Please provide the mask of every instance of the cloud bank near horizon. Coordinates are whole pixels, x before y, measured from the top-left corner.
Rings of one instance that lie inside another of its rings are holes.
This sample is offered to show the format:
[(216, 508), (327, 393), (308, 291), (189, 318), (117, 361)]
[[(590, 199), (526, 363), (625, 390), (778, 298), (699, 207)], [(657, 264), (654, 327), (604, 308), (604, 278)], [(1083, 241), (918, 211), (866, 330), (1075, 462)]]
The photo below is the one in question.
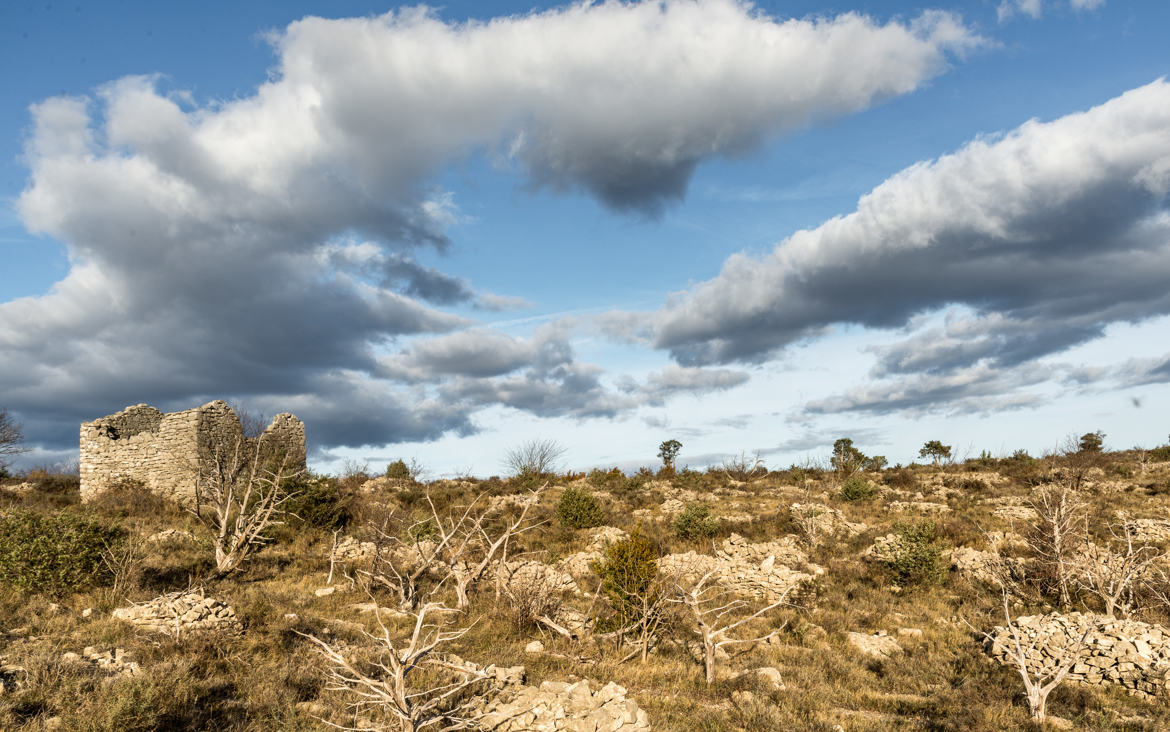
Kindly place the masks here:
[[(606, 332), (667, 351), (680, 364), (694, 366), (758, 363), (777, 358), (785, 349), (847, 324), (902, 334), (870, 350), (877, 356), (870, 385), (807, 404), (812, 414), (858, 410), (881, 413), (928, 408), (969, 410), (1027, 405), (1031, 398), (1014, 393), (1045, 378), (1037, 361), (1100, 337), (1111, 323), (1137, 323), (1170, 311), (1170, 84), (1160, 79), (1088, 110), (1048, 122), (1030, 121), (1006, 134), (975, 139), (954, 153), (904, 169), (861, 198), (855, 211), (785, 238), (763, 259), (740, 253), (728, 258), (718, 276), (675, 295), (658, 311), (650, 313), (613, 312), (602, 317)], [(949, 313), (941, 327), (928, 316)]]

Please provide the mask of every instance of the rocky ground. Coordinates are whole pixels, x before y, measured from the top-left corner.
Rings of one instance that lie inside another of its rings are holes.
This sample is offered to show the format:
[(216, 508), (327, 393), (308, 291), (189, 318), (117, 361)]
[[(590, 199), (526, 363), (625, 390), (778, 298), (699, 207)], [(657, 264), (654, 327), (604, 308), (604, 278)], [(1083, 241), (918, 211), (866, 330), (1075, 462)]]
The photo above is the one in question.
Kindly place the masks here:
[[(49, 573), (24, 582), (14, 553), (0, 549), (0, 730), (73, 730), (402, 728), (385, 706), (365, 702), (321, 648), (332, 649), (357, 673), (389, 689), (385, 639), (404, 649), (424, 603), (440, 604), (420, 627), (453, 633), (420, 659), (407, 681), (422, 701), (455, 690), (432, 708), (484, 730), (992, 730), (1042, 727), (1030, 719), (1019, 668), (1039, 677), (1067, 668), (1048, 702), (1049, 726), (1099, 730), (1170, 729), (1170, 559), (1170, 462), (1131, 452), (967, 461), (963, 464), (887, 469), (860, 474), (872, 490), (846, 501), (840, 475), (830, 470), (784, 470), (746, 475), (688, 471), (629, 477), (609, 472), (523, 479), (419, 482), (361, 475), (304, 479), (296, 517), (265, 533), (266, 544), (237, 572), (216, 576), (210, 534), (188, 514), (131, 486), (82, 507), (67, 476), (34, 474), (0, 483), (0, 527), (43, 517), (77, 517), (117, 528), (119, 542), (97, 547), (92, 574)], [(1070, 531), (1064, 592), (1041, 542), (1045, 519), (1036, 496), (1069, 487), (1080, 518)], [(605, 569), (632, 546), (646, 546), (654, 570), (639, 598), (654, 623), (630, 630), (631, 609), (604, 580)], [(480, 508), (476, 534), (457, 558), (441, 527), (469, 505)], [(599, 512), (578, 529), (558, 509), (567, 490), (591, 495)], [(489, 543), (512, 521), (524, 528), (478, 570)], [(1102, 575), (1130, 578), (1109, 606), (1100, 593)], [(684, 598), (701, 583), (714, 611), (703, 617)], [(707, 654), (703, 621), (733, 626)], [(418, 572), (416, 603), (403, 602), (400, 577)], [(79, 563), (89, 549), (73, 543), (67, 553)], [(466, 604), (461, 608), (455, 578), (466, 579)]]

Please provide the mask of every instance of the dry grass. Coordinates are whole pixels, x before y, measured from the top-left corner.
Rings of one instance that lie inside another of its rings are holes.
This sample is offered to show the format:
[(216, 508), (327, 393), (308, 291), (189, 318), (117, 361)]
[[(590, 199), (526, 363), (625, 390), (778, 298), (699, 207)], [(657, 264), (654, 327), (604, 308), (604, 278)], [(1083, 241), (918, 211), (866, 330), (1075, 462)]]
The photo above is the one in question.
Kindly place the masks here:
[[(1081, 468), (1052, 457), (1043, 461), (973, 461), (940, 469), (916, 467), (885, 471), (881, 496), (865, 503), (842, 502), (831, 475), (774, 472), (746, 484), (732, 483), (719, 472), (621, 478), (606, 473), (582, 479), (600, 497), (610, 525), (639, 530), (664, 552), (711, 551), (712, 540), (680, 540), (659, 508), (663, 500), (691, 490), (705, 497), (718, 514), (751, 513), (753, 521), (721, 524), (715, 544), (734, 531), (756, 542), (797, 532), (787, 506), (810, 500), (827, 504), (870, 528), (855, 537), (830, 539), (810, 550), (810, 559), (827, 570), (804, 609), (785, 614), (791, 622), (775, 643), (734, 650), (720, 670), (773, 666), (782, 672), (785, 690), (768, 689), (754, 679), (723, 677), (707, 687), (701, 666), (677, 643), (688, 630), (675, 624), (647, 662), (626, 661), (606, 642), (574, 642), (519, 622), (488, 585), (473, 597), (465, 618), (476, 623), (450, 650), (479, 664), (526, 665), (529, 683), (584, 678), (625, 685), (659, 730), (866, 730), (981, 730), (1030, 729), (1016, 673), (985, 658), (974, 630), (997, 624), (998, 595), (955, 574), (940, 585), (898, 590), (882, 566), (859, 558), (873, 540), (914, 515), (888, 510), (892, 501), (922, 500), (945, 503), (953, 510), (934, 518), (946, 544), (983, 547), (983, 531), (1020, 530), (1020, 524), (994, 515), (995, 500), (1027, 497), (1033, 487)], [(326, 728), (320, 717), (339, 724), (353, 723), (344, 698), (325, 690), (325, 675), (301, 633), (359, 645), (375, 621), (350, 606), (371, 600), (341, 580), (334, 595), (316, 597), (328, 571), (329, 532), (307, 526), (280, 534), (232, 577), (216, 580), (207, 542), (148, 545), (127, 598), (137, 602), (196, 583), (235, 608), (245, 630), (236, 635), (175, 640), (138, 633), (99, 610), (84, 619), (81, 611), (100, 606), (103, 588), (53, 600), (0, 587), (0, 653), (5, 663), (24, 667), (20, 691), (0, 693), (0, 729), (40, 730), (54, 717), (67, 730), (314, 730)], [(1135, 464), (1139, 456), (1115, 452), (1087, 470), (1084, 495), (1101, 523), (1121, 509), (1138, 518), (1170, 518), (1170, 463)], [(132, 490), (80, 508), (63, 480), (55, 478), (24, 494), (0, 484), (0, 512), (14, 506), (44, 511), (88, 511), (131, 526), (145, 535), (166, 528), (193, 529), (182, 514)], [(1065, 686), (1050, 698), (1050, 712), (1085, 730), (1153, 730), (1170, 728), (1170, 709), (1120, 692)], [(588, 532), (566, 529), (551, 518), (560, 491), (553, 489), (531, 515), (544, 524), (519, 538), (508, 555), (528, 553), (549, 562), (582, 550)], [(422, 489), (380, 497), (354, 497), (358, 485), (345, 485), (353, 519), (345, 533), (362, 535), (362, 517), (391, 516), (406, 523), (421, 505)], [(425, 487), (439, 506), (525, 491), (520, 483), (497, 481), (440, 481)], [(62, 655), (88, 646), (125, 649), (143, 668), (139, 677), (114, 677), (89, 666), (62, 662)], [(906, 651), (881, 662), (863, 657), (844, 642), (847, 631), (896, 633), (899, 628), (920, 628), (922, 637), (900, 639)], [(1170, 625), (1170, 608), (1147, 608), (1141, 619)], [(523, 646), (537, 636), (546, 644), (545, 655), (525, 655)], [(1090, 597), (1076, 597), (1073, 606), (1096, 610)], [(590, 599), (568, 596), (566, 602), (586, 610)], [(1025, 610), (1043, 610), (1043, 597)]]

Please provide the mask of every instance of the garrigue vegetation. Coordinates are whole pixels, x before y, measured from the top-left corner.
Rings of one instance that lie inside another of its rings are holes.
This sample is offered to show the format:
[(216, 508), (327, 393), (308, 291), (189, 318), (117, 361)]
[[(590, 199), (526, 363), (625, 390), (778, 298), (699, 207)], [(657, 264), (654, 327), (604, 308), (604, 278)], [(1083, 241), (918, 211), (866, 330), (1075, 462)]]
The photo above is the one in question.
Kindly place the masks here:
[[(1048, 667), (1036, 668), (1031, 657), (1060, 644), (1037, 640), (1035, 619), (1049, 612), (1170, 628), (1170, 447), (1110, 452), (1099, 432), (1068, 438), (1061, 450), (1035, 458), (1023, 452), (956, 461), (942, 441), (926, 443), (923, 464), (889, 468), (843, 437), (822, 462), (771, 470), (745, 455), (701, 472), (676, 466), (631, 475), (601, 468), (588, 474), (557, 472), (563, 449), (548, 443), (531, 443), (509, 456), (510, 478), (422, 480), (402, 461), (381, 478), (353, 465), (345, 476), (258, 474), (252, 496), (227, 505), (227, 544), (212, 511), (198, 516), (129, 483), (81, 505), (75, 476), (43, 468), (0, 480), (0, 730), (324, 730), (341, 728), (435, 729), (478, 724), (485, 699), (500, 694), (502, 670), (522, 665), (527, 685), (590, 679), (595, 690), (612, 681), (624, 688), (656, 730), (1042, 730), (1055, 716), (1085, 730), (1158, 730), (1170, 727), (1170, 708), (1161, 699), (1126, 693), (1120, 684), (1087, 684), (1081, 660), (1091, 641), (1066, 641)], [(210, 597), (235, 609), (216, 634), (152, 633), (126, 621), (118, 609), (164, 597)], [(217, 562), (216, 544), (228, 549), (236, 527), (253, 540), (227, 571)], [(268, 521), (249, 523), (246, 518), (268, 510)]]

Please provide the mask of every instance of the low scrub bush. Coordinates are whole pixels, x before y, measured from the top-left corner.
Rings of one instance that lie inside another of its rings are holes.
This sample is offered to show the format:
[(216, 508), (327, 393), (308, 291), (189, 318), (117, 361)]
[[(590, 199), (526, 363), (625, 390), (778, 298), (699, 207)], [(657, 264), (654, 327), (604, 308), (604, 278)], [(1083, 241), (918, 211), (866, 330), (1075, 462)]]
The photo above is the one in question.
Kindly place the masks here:
[(402, 480), (411, 480), (413, 477), (409, 466), (401, 458), (388, 464), (385, 474), (386, 478)]
[(599, 526), (604, 522), (604, 514), (596, 498), (586, 490), (575, 486), (571, 486), (566, 488), (555, 508), (555, 515), (562, 526), (575, 529), (589, 528)]
[(87, 505), (95, 511), (103, 515), (119, 519), (134, 517), (159, 519), (178, 516), (182, 513), (176, 503), (149, 490), (141, 481), (126, 479), (114, 484), (92, 498)]
[(884, 472), (882, 478), (883, 483), (888, 486), (896, 488), (907, 489), (916, 488), (918, 485), (918, 480), (913, 471), (905, 468), (896, 468)]
[(874, 497), (877, 493), (877, 487), (859, 475), (855, 475), (846, 480), (842, 485), (840, 490), (840, 494), (843, 499), (847, 501), (853, 501), (868, 500)]
[(695, 539), (708, 538), (716, 534), (720, 525), (719, 518), (712, 515), (710, 507), (704, 504), (690, 504), (673, 519), (671, 526), (676, 535), (683, 539)]
[(28, 511), (13, 511), (0, 517), (0, 584), (8, 585), (25, 592), (40, 592), (59, 596), (89, 587), (102, 585), (112, 580), (112, 572), (103, 559), (107, 551), (118, 544), (122, 537), (120, 528), (79, 515), (66, 512), (47, 514)]
[(283, 488), (293, 493), (293, 497), (283, 504), (282, 508), (288, 515), (285, 520), (293, 528), (309, 526), (329, 531), (344, 528), (351, 520), (351, 500), (342, 490), (337, 480), (325, 477), (306, 476), (299, 479)]
[(602, 592), (615, 612), (618, 627), (626, 625), (627, 621), (637, 616), (644, 606), (644, 602), (654, 583), (658, 571), (657, 562), (658, 553), (652, 542), (640, 533), (636, 531), (627, 538), (607, 546), (601, 561), (594, 563), (594, 570), (602, 580)]
[(897, 538), (887, 564), (897, 584), (902, 586), (915, 585), (932, 585), (941, 583), (946, 575), (947, 567), (943, 557), (944, 547), (943, 542), (939, 539), (937, 525), (930, 520), (912, 524), (902, 523), (895, 524), (895, 534)]

